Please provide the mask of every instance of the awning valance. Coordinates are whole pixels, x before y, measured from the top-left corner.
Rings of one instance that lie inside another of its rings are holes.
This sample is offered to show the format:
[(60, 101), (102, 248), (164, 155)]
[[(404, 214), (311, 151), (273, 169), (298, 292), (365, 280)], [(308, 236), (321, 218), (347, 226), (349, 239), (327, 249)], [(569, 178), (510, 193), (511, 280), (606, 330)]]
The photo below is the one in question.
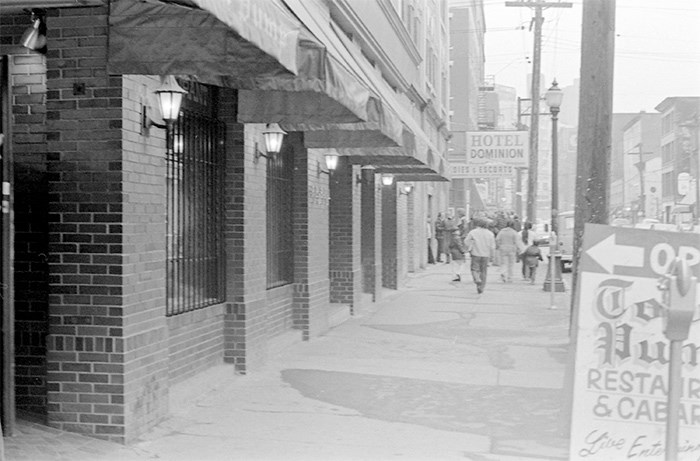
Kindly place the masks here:
[[(260, 75), (294, 75), (297, 71), (297, 44), (302, 26), (278, 1), (264, 0), (255, 3), (256, 17), (264, 16), (277, 25), (285, 39), (285, 44), (266, 36), (263, 29), (255, 28), (252, 20), (245, 22), (246, 28), (237, 29), (221, 21), (218, 17), (198, 8), (171, 4), (153, 3), (136, 0), (116, 0), (110, 4), (108, 65), (110, 72), (115, 74), (174, 75), (224, 75), (243, 78)], [(251, 17), (250, 7), (246, 11), (242, 4), (251, 2), (228, 0), (221, 1), (243, 17)]]
[(201, 82), (239, 89), (239, 121), (255, 123), (274, 122), (297, 123), (350, 123), (366, 121), (370, 92), (357, 77), (340, 65), (279, 0), (178, 0), (178, 5), (129, 0), (113, 1), (110, 9), (108, 66), (110, 72), (115, 74), (174, 75), (190, 76)]
[(378, 99), (371, 97), (368, 103), (367, 121), (355, 123), (336, 123), (314, 124), (310, 123), (294, 124), (281, 124), (282, 128), (287, 131), (304, 131), (304, 143), (307, 148), (338, 148), (397, 147), (401, 145), (402, 139), (403, 126), (399, 117), (394, 111), (383, 105)]

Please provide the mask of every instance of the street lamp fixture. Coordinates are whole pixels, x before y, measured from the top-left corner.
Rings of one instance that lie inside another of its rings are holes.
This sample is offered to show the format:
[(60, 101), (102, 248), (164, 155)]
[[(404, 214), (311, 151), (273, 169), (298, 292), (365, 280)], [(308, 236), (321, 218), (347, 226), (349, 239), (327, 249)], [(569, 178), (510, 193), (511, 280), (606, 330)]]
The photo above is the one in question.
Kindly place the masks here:
[(385, 186), (390, 186), (393, 184), (394, 180), (394, 176), (390, 174), (382, 174), (381, 177), (382, 184)]
[(325, 154), (326, 171), (321, 168), (320, 162), (317, 162), (317, 175), (319, 176), (322, 174), (332, 174), (337, 167), (338, 161), (338, 154)]
[(47, 30), (45, 20), (46, 10), (36, 8), (31, 10), (31, 17), (32, 25), (27, 28), (23, 34), (20, 41), (22, 46), (30, 50), (46, 54)]
[(161, 78), (161, 86), (154, 91), (158, 99), (162, 119), (166, 123), (158, 123), (153, 121), (148, 114), (148, 106), (144, 104), (142, 107), (142, 134), (147, 136), (151, 127), (154, 127), (166, 130), (166, 150), (169, 152), (174, 148), (180, 149), (178, 153), (182, 152), (183, 142), (181, 134), (178, 140), (173, 140), (173, 132), (172, 127), (179, 117), (183, 96), (188, 92), (178, 84), (174, 76), (168, 75)]
[(405, 184), (401, 187), (400, 192), (400, 194), (404, 195), (408, 195), (412, 192), (413, 188), (413, 185), (409, 183), (410, 184)]
[(544, 291), (551, 291), (551, 302), (550, 309), (557, 309), (554, 300), (554, 291), (564, 291), (564, 285), (561, 276), (561, 257), (558, 253), (558, 116), (563, 98), (563, 94), (555, 79), (550, 87), (545, 94), (545, 99), (546, 103), (549, 107), (552, 118), (551, 175), (551, 205), (550, 248), (548, 278), (550, 280), (545, 280)]
[(261, 156), (269, 160), (281, 151), (281, 147), (285, 136), (287, 133), (279, 127), (278, 123), (268, 123), (262, 133), (264, 138), (266, 154), (260, 151), (260, 150), (256, 141), (255, 148), (255, 157), (254, 159), (256, 163)]

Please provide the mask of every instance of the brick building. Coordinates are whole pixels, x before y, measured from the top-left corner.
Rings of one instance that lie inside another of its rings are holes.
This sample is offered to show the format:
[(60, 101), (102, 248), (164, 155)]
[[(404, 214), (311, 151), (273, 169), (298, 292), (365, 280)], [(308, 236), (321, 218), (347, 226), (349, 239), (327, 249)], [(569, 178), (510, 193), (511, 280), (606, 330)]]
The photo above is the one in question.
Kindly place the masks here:
[[(284, 0), (215, 2), (206, 0), (150, 1), (128, 0), (37, 1), (3, 0), (0, 10), (1, 104), (3, 171), (3, 325), (4, 335), (2, 417), (5, 434), (11, 433), (16, 414), (33, 413), (54, 427), (126, 443), (167, 416), (169, 388), (221, 363), (230, 364), (232, 372), (251, 373), (288, 342), (311, 340), (380, 298), (383, 288), (398, 288), (407, 274), (426, 266), (426, 220), (447, 207), (446, 145), (447, 79), (434, 79), (446, 53), (422, 40), (428, 27), (444, 27), (448, 18), (444, 1), (385, 2), (362, 4)], [(164, 75), (174, 75), (186, 92), (178, 120), (161, 130), (155, 93)], [(280, 154), (265, 153), (263, 131), (276, 122), (287, 132)], [(32, 51), (21, 45), (33, 26), (47, 41)], [(327, 171), (324, 160), (327, 154), (340, 155), (337, 170)], [(395, 181), (388, 186), (380, 181), (390, 175)]]

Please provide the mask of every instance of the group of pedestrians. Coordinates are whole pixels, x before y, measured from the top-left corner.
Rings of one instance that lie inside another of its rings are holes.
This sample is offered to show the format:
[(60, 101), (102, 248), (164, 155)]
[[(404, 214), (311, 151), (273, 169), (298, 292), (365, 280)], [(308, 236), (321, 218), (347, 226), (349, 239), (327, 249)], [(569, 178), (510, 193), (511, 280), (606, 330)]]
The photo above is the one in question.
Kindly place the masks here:
[(526, 222), (521, 226), (517, 219), (507, 219), (500, 229), (494, 228), (493, 221), (486, 217), (474, 217), (470, 222), (466, 219), (464, 210), (458, 208), (456, 216), (438, 214), (434, 227), (434, 233), (437, 243), (437, 257), (433, 259), (431, 241), (433, 229), (428, 221), (428, 263), (440, 262), (451, 263), (454, 274), (453, 282), (460, 282), (468, 254), (470, 261), (470, 271), (478, 293), (484, 293), (489, 264), (497, 261), (500, 266), (500, 278), (505, 283), (512, 283), (516, 262), (520, 261), (522, 277), (534, 285), (538, 264), (543, 260), (541, 251), (537, 244), (537, 236), (532, 229), (532, 223)]

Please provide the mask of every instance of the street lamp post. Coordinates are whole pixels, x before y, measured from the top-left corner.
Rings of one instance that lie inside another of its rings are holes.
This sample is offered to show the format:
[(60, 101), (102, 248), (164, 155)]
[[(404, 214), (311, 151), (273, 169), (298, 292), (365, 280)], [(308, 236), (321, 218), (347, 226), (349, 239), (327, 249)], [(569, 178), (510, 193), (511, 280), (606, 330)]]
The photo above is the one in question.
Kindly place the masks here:
[(551, 304), (550, 309), (556, 309), (554, 298), (554, 291), (564, 291), (563, 281), (561, 277), (560, 257), (558, 254), (558, 143), (558, 115), (563, 98), (563, 94), (555, 79), (551, 88), (546, 92), (545, 97), (546, 102), (549, 107), (552, 118), (551, 177), (551, 214), (550, 237), (550, 248), (548, 278), (550, 280), (545, 280), (544, 291), (551, 291)]

